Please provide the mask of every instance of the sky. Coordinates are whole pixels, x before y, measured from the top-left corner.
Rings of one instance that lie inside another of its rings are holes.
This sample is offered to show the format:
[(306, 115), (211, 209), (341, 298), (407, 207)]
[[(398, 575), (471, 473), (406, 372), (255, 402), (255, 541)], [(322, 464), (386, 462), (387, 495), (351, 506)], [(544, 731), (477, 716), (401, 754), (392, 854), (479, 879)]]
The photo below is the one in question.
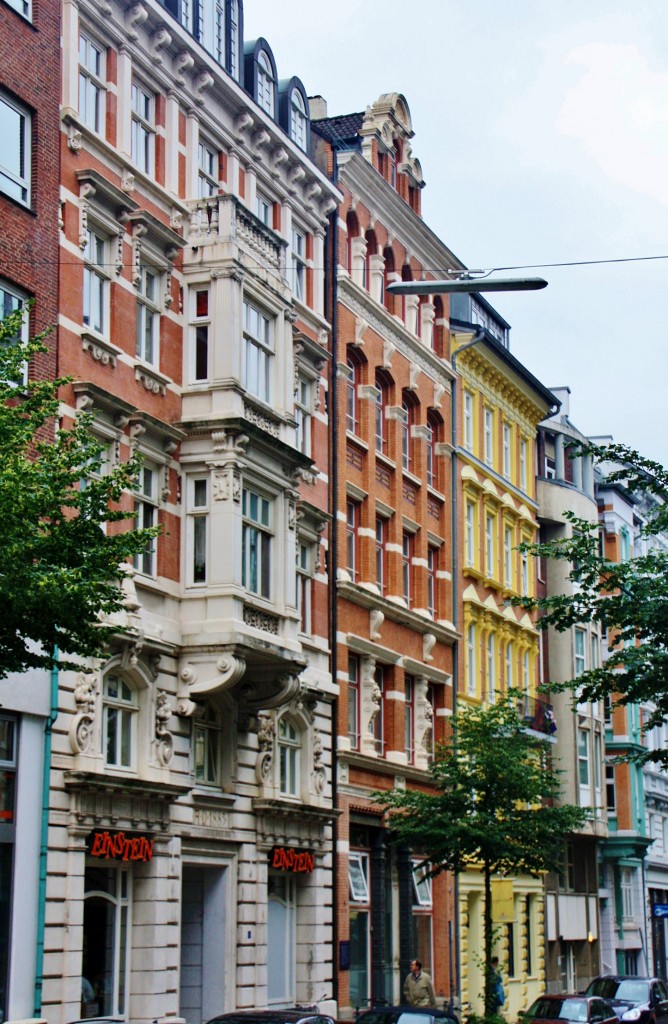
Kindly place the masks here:
[(510, 349), (546, 387), (570, 386), (570, 420), (587, 435), (609, 435), (668, 466), (667, 260), (648, 261), (637, 258), (668, 255), (668, 17), (664, 0), (442, 0), (339, 0), (335, 5), (309, 0), (244, 0), (245, 39), (265, 36), (272, 48), (280, 77), (300, 76), (309, 95), (322, 94), (332, 115), (363, 110), (385, 92), (401, 92), (409, 103), (415, 135), (411, 145), (427, 183), (422, 194), (423, 219), (470, 269), (636, 257), (637, 262), (533, 270), (550, 282), (545, 291), (487, 296), (511, 325)]

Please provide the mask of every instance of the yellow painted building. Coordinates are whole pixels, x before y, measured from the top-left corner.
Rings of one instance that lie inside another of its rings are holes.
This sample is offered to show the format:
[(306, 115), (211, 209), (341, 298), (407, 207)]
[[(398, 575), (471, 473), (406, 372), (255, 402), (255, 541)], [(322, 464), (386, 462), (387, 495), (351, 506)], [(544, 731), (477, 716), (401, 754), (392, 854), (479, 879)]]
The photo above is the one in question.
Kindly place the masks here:
[[(545, 717), (546, 705), (537, 696), (540, 651), (539, 634), (530, 615), (508, 603), (513, 596), (534, 594), (538, 584), (535, 560), (517, 549), (521, 543), (538, 540), (535, 470), (537, 424), (557, 405), (551, 393), (518, 362), (507, 349), (507, 326), (479, 296), (466, 296), (455, 311), (462, 319), (451, 319), (453, 360), (458, 374), (458, 420), (456, 454), (459, 508), (458, 581), (459, 622), (462, 636), (457, 699), (459, 704), (492, 702), (512, 686), (522, 693), (522, 710), (528, 727), (544, 733), (550, 727)], [(544, 989), (544, 888), (542, 878), (521, 877), (495, 880), (493, 894), (493, 917), (497, 931), (496, 948), (502, 972), (506, 1001), (503, 1011), (511, 1020)], [(469, 870), (458, 877), (461, 993), (463, 1009), (482, 1010), (484, 893), (481, 873)]]

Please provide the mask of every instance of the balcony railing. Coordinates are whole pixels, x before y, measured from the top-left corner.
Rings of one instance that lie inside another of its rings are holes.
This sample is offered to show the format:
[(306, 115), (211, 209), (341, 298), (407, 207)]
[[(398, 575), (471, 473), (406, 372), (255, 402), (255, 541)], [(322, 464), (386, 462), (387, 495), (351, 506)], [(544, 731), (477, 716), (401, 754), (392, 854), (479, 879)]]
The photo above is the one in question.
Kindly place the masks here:
[(195, 249), (218, 243), (234, 243), (240, 250), (244, 250), (253, 262), (285, 275), (285, 241), (257, 217), (243, 206), (236, 197), (229, 195), (220, 195), (198, 199), (189, 203), (190, 217), (187, 235), (188, 245)]
[(522, 696), (518, 701), (517, 708), (519, 714), (527, 728), (546, 735), (554, 735), (558, 729), (551, 704), (539, 698), (526, 696)]

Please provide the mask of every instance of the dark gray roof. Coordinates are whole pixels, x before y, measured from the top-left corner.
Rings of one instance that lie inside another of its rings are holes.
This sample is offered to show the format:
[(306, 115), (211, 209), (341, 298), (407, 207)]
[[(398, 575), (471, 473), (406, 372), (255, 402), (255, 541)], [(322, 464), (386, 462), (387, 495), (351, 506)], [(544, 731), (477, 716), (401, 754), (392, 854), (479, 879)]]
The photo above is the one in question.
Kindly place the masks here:
[(356, 139), (364, 121), (364, 112), (355, 113), (336, 116), (311, 121), (311, 127), (332, 144), (347, 142), (349, 143)]

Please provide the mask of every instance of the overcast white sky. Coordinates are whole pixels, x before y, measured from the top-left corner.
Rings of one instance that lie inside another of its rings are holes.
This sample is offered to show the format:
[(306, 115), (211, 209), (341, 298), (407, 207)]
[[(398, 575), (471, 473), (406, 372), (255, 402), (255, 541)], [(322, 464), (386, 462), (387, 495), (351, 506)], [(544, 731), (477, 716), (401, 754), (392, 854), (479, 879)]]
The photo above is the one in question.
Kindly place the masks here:
[[(471, 268), (668, 254), (668, 13), (664, 0), (426, 0), (340, 0), (333, 4), (308, 0), (245, 0), (245, 39), (265, 35), (274, 52), (280, 78), (299, 75), (309, 94), (323, 94), (331, 116), (363, 109), (384, 92), (403, 92), (414, 120), (413, 154), (420, 160), (426, 181), (422, 215), (448, 246)], [(511, 325), (511, 350), (546, 386), (571, 386), (571, 420), (587, 434), (609, 434), (668, 465), (668, 398), (666, 365), (668, 262), (662, 261), (534, 271), (550, 281), (543, 292), (488, 296)]]

